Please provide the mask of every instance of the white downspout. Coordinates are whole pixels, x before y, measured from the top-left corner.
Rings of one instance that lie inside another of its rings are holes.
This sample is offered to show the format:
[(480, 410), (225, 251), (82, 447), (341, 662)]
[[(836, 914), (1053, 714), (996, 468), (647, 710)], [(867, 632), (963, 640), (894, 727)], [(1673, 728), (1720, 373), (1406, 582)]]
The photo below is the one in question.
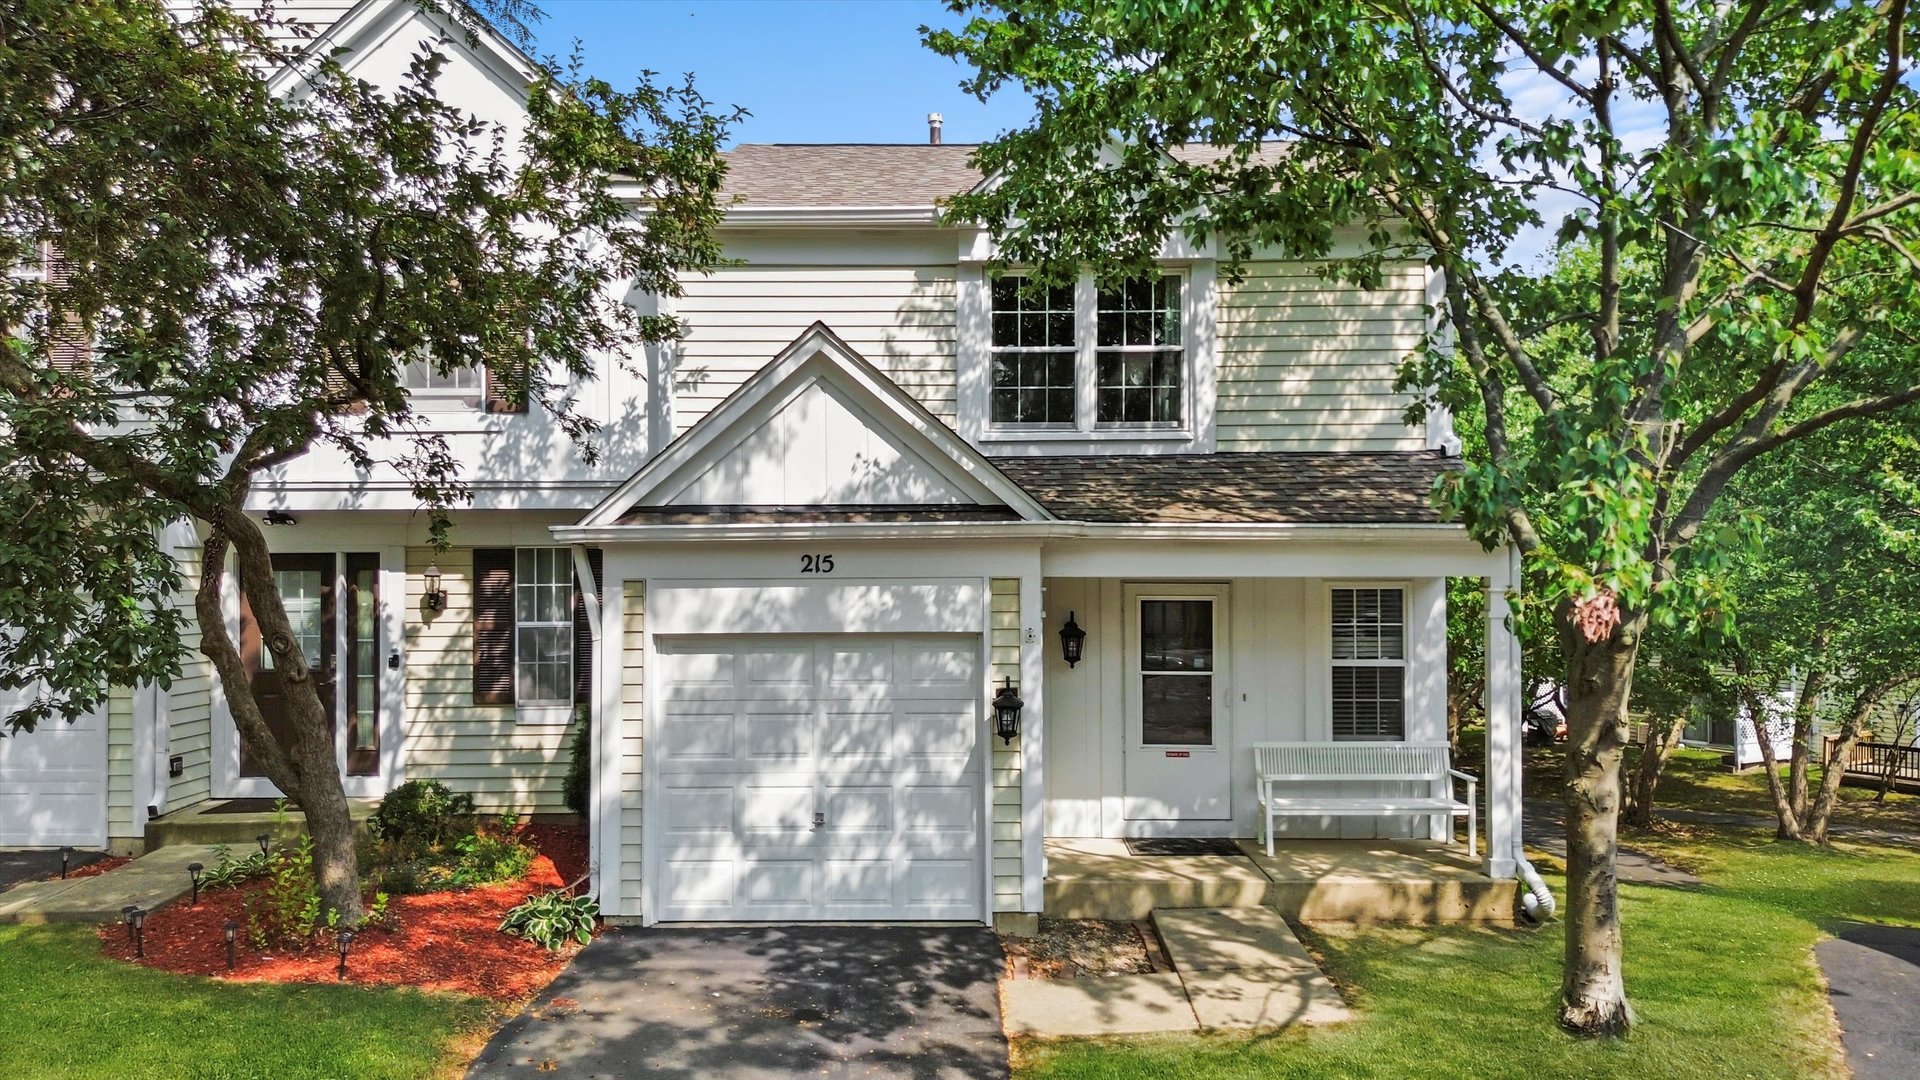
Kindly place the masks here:
[(1520, 838), (1516, 836), (1511, 850), (1516, 872), (1526, 888), (1520, 897), (1523, 914), (1532, 922), (1543, 922), (1553, 917), (1556, 911), (1555, 898), (1535, 868), (1526, 857)]

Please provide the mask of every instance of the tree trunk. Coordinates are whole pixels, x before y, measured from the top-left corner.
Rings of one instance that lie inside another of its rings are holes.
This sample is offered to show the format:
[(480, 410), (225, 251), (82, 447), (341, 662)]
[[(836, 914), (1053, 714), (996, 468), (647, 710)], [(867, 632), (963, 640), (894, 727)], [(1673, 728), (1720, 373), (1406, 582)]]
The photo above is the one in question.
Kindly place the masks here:
[[(1807, 818), (1809, 793), (1808, 788), (1809, 759), (1812, 749), (1812, 732), (1820, 694), (1824, 689), (1828, 676), (1824, 663), (1816, 663), (1806, 674), (1793, 713), (1793, 745), (1789, 767), (1789, 800), (1795, 815), (1803, 824)], [(1823, 628), (1816, 633), (1814, 647), (1815, 655), (1824, 658), (1831, 632)]]
[(1648, 722), (1626, 802), (1625, 821), (1637, 827), (1646, 828), (1652, 826), (1656, 788), (1665, 766), (1680, 743), (1686, 729), (1687, 715), (1682, 713), (1664, 721), (1652, 720)]
[(1740, 692), (1745, 701), (1764, 761), (1763, 766), (1770, 796), (1775, 808), (1777, 820), (1776, 838), (1782, 840), (1799, 840), (1801, 836), (1801, 818), (1793, 808), (1788, 791), (1779, 773), (1769, 722), (1770, 718), (1765, 703), (1746, 678), (1749, 673), (1741, 669), (1743, 678)]
[(1569, 1032), (1584, 1036), (1625, 1035), (1634, 1018), (1625, 994), (1615, 860), (1628, 703), (1639, 638), (1640, 620), (1636, 617), (1599, 643), (1587, 642), (1573, 619), (1572, 605), (1564, 605), (1557, 617), (1568, 662), (1567, 679), (1566, 823), (1568, 858), (1566, 947), (1560, 1021)]
[(1810, 842), (1825, 844), (1830, 817), (1846, 770), (1845, 765), (1866, 727), (1869, 716), (1880, 699), (1889, 688), (1883, 685), (1862, 689), (1857, 696), (1838, 740), (1834, 745), (1830, 762), (1823, 772), (1822, 781), (1808, 813), (1803, 834)]
[[(237, 731), (269, 779), (303, 811), (313, 843), (313, 874), (324, 912), (337, 912), (342, 927), (358, 926), (363, 917), (352, 822), (326, 713), (311, 669), (301, 653), (275, 582), (268, 548), (256, 525), (233, 506), (221, 512), (205, 545), (196, 613), (201, 633), (201, 649), (219, 673)], [(290, 745), (283, 745), (269, 727), (251, 689), (251, 676), (227, 627), (222, 600), (226, 552), (231, 545), (237, 574), (259, 628), (262, 646), (271, 652), (284, 685)]]

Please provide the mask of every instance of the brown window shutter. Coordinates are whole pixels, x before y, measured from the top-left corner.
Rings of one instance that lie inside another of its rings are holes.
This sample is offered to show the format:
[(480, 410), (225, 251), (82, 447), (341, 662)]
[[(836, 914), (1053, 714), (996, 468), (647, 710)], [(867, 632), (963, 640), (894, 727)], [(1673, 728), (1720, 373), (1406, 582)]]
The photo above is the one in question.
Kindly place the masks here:
[[(64, 374), (84, 376), (89, 372), (92, 356), (91, 343), (79, 318), (70, 314), (49, 331), (48, 351), (51, 367)], [(50, 244), (43, 249), (43, 267), (46, 289), (51, 292), (69, 287), (72, 279), (72, 266), (69, 260)]]
[[(576, 581), (576, 589), (573, 601), (574, 629), (574, 698), (576, 703), (591, 703), (592, 690), (593, 640), (584, 602), (580, 592), (581, 582)], [(587, 556), (592, 577), (591, 590), (597, 596), (603, 596), (601, 585), (603, 578), (603, 553), (601, 549), (588, 549)]]
[(514, 641), (514, 550), (510, 548), (483, 548), (473, 550), (473, 700), (475, 705), (511, 705), (515, 702)]
[(524, 385), (517, 401), (510, 399), (504, 386), (490, 367), (485, 370), (485, 413), (527, 413), (528, 407)]

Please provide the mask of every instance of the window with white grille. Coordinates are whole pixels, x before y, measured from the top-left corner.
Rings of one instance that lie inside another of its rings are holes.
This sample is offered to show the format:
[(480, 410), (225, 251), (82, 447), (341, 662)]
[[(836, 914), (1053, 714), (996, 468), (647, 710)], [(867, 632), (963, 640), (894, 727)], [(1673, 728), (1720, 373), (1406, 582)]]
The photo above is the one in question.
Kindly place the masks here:
[(1403, 589), (1391, 587), (1339, 587), (1331, 590), (1331, 734), (1335, 740), (1399, 740), (1405, 738), (1405, 597)]
[(574, 639), (573, 590), (573, 567), (570, 549), (562, 547), (517, 548), (514, 579), (515, 701), (521, 705), (568, 705), (574, 697), (573, 643)]

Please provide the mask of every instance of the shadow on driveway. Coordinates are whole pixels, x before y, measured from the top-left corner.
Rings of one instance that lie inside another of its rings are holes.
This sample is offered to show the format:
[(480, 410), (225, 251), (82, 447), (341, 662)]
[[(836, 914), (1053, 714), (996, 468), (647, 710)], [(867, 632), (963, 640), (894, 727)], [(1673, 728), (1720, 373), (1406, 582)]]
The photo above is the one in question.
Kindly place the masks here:
[(494, 1035), (468, 1074), (472, 1078), (641, 1076), (675, 1078), (841, 1077), (988, 1078), (1008, 1076), (1007, 1046), (1002, 1032), (996, 985), (1005, 961), (996, 934), (983, 927), (836, 927), (612, 929), (590, 944), (529, 1008)]
[[(56, 848), (19, 849), (14, 848), (0, 848), (0, 891), (28, 882), (59, 876), (61, 865), (60, 851)], [(107, 857), (105, 852), (82, 850), (76, 850), (69, 861), (68, 870), (74, 870)]]

